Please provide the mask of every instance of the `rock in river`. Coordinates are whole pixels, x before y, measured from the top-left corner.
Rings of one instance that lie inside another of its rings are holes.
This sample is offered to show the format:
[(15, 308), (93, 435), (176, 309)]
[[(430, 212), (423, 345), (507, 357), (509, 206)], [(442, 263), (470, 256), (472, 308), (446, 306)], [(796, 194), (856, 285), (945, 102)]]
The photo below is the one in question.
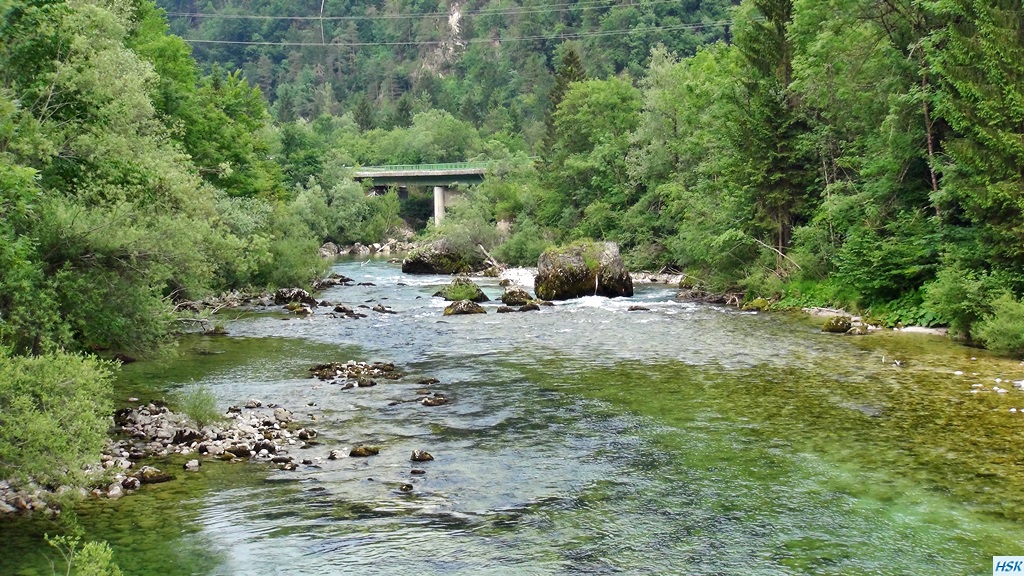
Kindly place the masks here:
[(405, 258), (402, 263), (402, 272), (409, 274), (451, 274), (468, 273), (482, 270), (487, 267), (483, 257), (475, 248), (462, 250), (444, 237), (431, 243), (416, 249)]
[(459, 277), (452, 280), (450, 284), (432, 295), (436, 297), (441, 297), (448, 301), (452, 301), (467, 300), (478, 303), (490, 301), (489, 299), (480, 288), (478, 285), (468, 278), (463, 277)]
[(434, 459), (432, 455), (425, 451), (419, 450), (413, 450), (411, 457), (411, 461), (418, 462), (432, 461)]
[(531, 302), (532, 298), (528, 292), (523, 288), (519, 286), (508, 286), (500, 299), (506, 306), (522, 306)]
[(367, 457), (379, 454), (381, 448), (374, 446), (370, 446), (360, 445), (352, 448), (349, 454), (350, 457)]
[(538, 297), (545, 300), (562, 300), (591, 295), (611, 297), (633, 295), (632, 279), (621, 258), (617, 244), (610, 242), (581, 241), (559, 248), (552, 248), (545, 251), (538, 260), (538, 273), (535, 280), (536, 292)]
[(447, 316), (451, 315), (474, 314), (486, 314), (485, 310), (477, 303), (466, 300), (462, 300), (453, 303), (444, 309), (444, 315)]

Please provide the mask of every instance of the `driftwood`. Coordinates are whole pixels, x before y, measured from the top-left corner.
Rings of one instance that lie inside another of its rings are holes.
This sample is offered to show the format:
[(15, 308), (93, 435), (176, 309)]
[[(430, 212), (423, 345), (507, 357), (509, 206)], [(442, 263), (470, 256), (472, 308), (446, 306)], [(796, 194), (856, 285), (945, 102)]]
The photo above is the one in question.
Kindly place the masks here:
[(502, 271), (505, 267), (495, 260), (491, 254), (480, 244), (477, 244), (478, 247), (485, 256), (490, 264), (494, 267)]

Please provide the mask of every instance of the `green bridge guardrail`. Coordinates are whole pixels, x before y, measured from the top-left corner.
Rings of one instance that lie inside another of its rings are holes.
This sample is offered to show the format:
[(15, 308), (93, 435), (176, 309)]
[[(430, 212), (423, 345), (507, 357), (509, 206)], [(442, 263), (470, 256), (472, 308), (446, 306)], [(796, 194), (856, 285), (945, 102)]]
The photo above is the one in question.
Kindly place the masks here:
[(438, 171), (487, 169), (494, 163), (490, 161), (484, 162), (445, 163), (435, 164), (397, 165), (371, 166), (364, 166), (355, 168), (357, 172), (388, 172), (411, 171)]

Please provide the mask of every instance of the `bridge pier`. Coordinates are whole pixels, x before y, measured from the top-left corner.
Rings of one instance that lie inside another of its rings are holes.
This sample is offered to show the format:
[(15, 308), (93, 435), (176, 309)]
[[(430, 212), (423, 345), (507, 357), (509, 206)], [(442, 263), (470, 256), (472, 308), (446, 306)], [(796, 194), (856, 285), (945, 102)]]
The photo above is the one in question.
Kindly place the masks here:
[(445, 208), (446, 194), (448, 190), (446, 186), (434, 186), (433, 192), (434, 208), (434, 222), (435, 226), (439, 226), (444, 219), (445, 215)]

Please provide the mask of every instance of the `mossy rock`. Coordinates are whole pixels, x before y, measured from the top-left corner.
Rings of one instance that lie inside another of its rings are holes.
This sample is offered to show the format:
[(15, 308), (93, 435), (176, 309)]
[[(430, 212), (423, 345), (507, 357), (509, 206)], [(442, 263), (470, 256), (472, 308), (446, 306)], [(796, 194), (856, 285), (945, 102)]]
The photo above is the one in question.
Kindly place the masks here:
[(832, 333), (839, 333), (844, 334), (848, 332), (852, 326), (852, 322), (849, 316), (835, 316), (827, 319), (824, 323), (822, 329), (823, 332)]
[(484, 314), (487, 312), (479, 304), (466, 300), (460, 300), (462, 301), (457, 301), (446, 307), (444, 311), (444, 316), (470, 314)]
[(508, 286), (500, 299), (506, 306), (522, 306), (531, 302), (532, 298), (529, 293), (524, 288), (517, 286)]
[(480, 288), (480, 287), (471, 280), (463, 277), (459, 277), (452, 280), (450, 284), (444, 288), (433, 294), (432, 296), (441, 297), (448, 301), (454, 301), (467, 300), (478, 303), (490, 301), (489, 299)]
[(402, 262), (402, 272), (410, 274), (462, 274), (484, 270), (488, 266), (476, 249), (461, 249), (447, 239), (442, 238), (412, 251)]
[(764, 298), (758, 297), (751, 301), (744, 304), (742, 307), (743, 310), (748, 310), (764, 311), (770, 308), (771, 302)]
[(633, 295), (632, 279), (621, 258), (617, 244), (609, 242), (580, 241), (567, 246), (548, 249), (538, 259), (538, 273), (535, 280), (535, 288), (538, 298), (545, 300), (562, 300), (592, 295), (610, 297)]

